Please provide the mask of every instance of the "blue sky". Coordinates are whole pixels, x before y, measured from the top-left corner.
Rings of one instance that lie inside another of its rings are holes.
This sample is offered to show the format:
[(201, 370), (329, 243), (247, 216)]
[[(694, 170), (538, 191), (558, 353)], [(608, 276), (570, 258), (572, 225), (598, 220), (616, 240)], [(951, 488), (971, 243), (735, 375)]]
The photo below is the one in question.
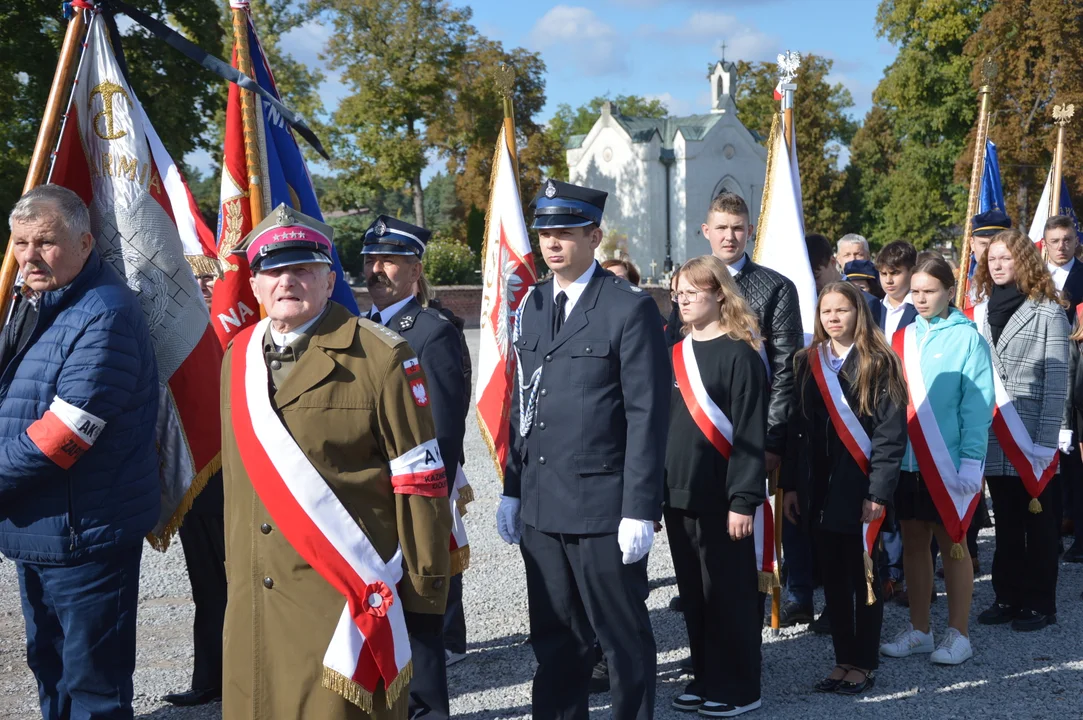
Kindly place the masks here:
[[(850, 113), (859, 121), (871, 106), (873, 90), (897, 52), (891, 44), (876, 36), (875, 19), (878, 0), (610, 0), (559, 3), (498, 0), (475, 0), (473, 22), (482, 34), (502, 42), (507, 49), (520, 46), (540, 53), (547, 64), (547, 104), (541, 116), (546, 121), (561, 103), (577, 106), (598, 95), (633, 94), (661, 98), (676, 116), (709, 110), (709, 86), (705, 76), (708, 64), (719, 58), (723, 41), (727, 60), (771, 61), (786, 49), (819, 54), (835, 60), (830, 80), (847, 86), (856, 102)], [(301, 61), (324, 70), (326, 77), (321, 89), (325, 107), (332, 110), (346, 91), (334, 72), (327, 70), (319, 56), (330, 30), (314, 20), (284, 36), (282, 45)], [(202, 170), (209, 164), (206, 157), (189, 157)], [(427, 176), (441, 169), (444, 162), (434, 159)]]

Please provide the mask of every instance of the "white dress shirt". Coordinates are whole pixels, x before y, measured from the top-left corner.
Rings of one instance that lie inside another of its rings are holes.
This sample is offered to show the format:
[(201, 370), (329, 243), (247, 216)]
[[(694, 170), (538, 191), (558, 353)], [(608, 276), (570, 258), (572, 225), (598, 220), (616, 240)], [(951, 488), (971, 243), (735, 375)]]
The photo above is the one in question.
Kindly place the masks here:
[(1062, 266), (1058, 266), (1051, 262), (1047, 262), (1047, 268), (1051, 274), (1057, 291), (1063, 291), (1069, 273), (1076, 261), (1074, 257)]
[(898, 328), (907, 305), (912, 305), (912, 296), (909, 292), (902, 302), (897, 306), (893, 308), (890, 297), (885, 296), (882, 303), (885, 315), (884, 329), (886, 337), (890, 340)]
[(736, 276), (743, 268), (747, 264), (748, 258), (747, 254), (742, 254), (741, 258), (735, 262), (726, 266), (732, 276)]
[(386, 325), (394, 317), (414, 298), (411, 294), (405, 298), (393, 304), (386, 309), (379, 309), (374, 303), (370, 309), (368, 316), (370, 320), (375, 311), (380, 313), (381, 324)]
[(561, 288), (555, 278), (553, 283), (554, 303), (559, 292), (564, 292), (567, 298), (564, 309), (564, 319), (566, 320), (570, 315), (574, 306), (585, 290), (597, 267), (597, 263), (595, 260), (587, 270), (587, 271), (565, 288)]
[(280, 333), (274, 330), (273, 325), (269, 327), (271, 338), (276, 347), (280, 349), (285, 348), (302, 335), (324, 316), (325, 312), (321, 312), (316, 316), (293, 330), (284, 333)]
[(845, 362), (853, 347), (852, 344), (846, 348), (840, 357), (835, 355), (833, 345), (831, 341), (825, 342), (826, 352), (826, 357), (830, 366), (834, 372), (838, 373)]

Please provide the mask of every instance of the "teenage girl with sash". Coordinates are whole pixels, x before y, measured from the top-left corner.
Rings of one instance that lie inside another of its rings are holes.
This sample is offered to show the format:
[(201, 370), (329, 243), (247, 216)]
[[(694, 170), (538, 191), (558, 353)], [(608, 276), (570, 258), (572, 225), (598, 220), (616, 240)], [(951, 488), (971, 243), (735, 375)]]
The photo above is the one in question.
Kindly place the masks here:
[(835, 653), (836, 665), (830, 674), (815, 687), (817, 691), (856, 695), (874, 686), (883, 611), (880, 585), (874, 562), (877, 536), (895, 492), (906, 444), (906, 415), (907, 393), (900, 362), (876, 324), (860, 291), (848, 281), (829, 284), (820, 293), (812, 345), (798, 354), (795, 363), (799, 402), (795, 420), (801, 430), (803, 467), (808, 468), (807, 497), (800, 498), (804, 511), (798, 511), (797, 491), (787, 490), (784, 503), (787, 518), (796, 525), (800, 514), (815, 534)]
[(691, 651), (694, 678), (672, 705), (675, 709), (713, 717), (731, 717), (760, 707), (762, 601), (756, 544), (774, 535), (753, 532), (764, 525), (763, 512), (756, 513), (766, 500), (766, 473), (764, 459), (768, 395), (767, 369), (759, 351), (758, 321), (733, 281), (725, 264), (710, 255), (692, 259), (680, 269), (675, 294), (685, 337), (672, 348), (674, 379), (666, 460), (665, 520)]
[[(955, 292), (955, 277), (948, 263), (938, 254), (926, 252), (919, 255), (912, 279), (911, 292), (918, 316), (913, 324), (895, 333), (891, 344), (902, 360), (909, 395), (908, 418), (908, 445), (895, 497), (895, 510), (903, 532), (904, 568), (909, 590), (909, 627), (879, 649), (885, 656), (902, 657), (929, 652), (933, 663), (956, 666), (974, 655), (968, 635), (969, 614), (973, 591), (973, 568), (965, 542), (966, 530), (982, 492), (982, 474), (994, 404), (994, 387), (989, 349), (973, 322), (950, 304)], [(933, 564), (929, 548), (934, 535), (942, 551), (948, 602), (948, 628), (937, 645), (930, 624), (930, 603), (933, 584)]]
[(1056, 477), (1059, 457), (1058, 449), (1069, 382), (1068, 323), (1064, 308), (1068, 303), (1060, 299), (1045, 263), (1029, 238), (1017, 230), (1006, 230), (993, 237), (975, 278), (979, 302), (973, 310), (973, 318), (992, 351), (997, 408), (989, 438), (985, 472), (995, 515), (996, 544), (991, 575), (996, 601), (977, 618), (981, 624), (1011, 624), (1013, 631), (1033, 631), (1056, 622), (1056, 594), (1060, 522), (1054, 507), (1054, 497), (1061, 491)]

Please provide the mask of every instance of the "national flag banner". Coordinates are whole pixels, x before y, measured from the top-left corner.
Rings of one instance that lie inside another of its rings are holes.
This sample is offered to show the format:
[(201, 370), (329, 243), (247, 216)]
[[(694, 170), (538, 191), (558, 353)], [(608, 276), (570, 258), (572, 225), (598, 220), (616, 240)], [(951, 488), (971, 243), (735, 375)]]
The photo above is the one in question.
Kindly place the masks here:
[(513, 324), (518, 322), (516, 312), (537, 276), (521, 203), (515, 169), (505, 134), (501, 132), (497, 145), (492, 169), (483, 261), (483, 291), (480, 324), (480, 342), (476, 396), (476, 411), (481, 433), (489, 448), (499, 476), (502, 481), (508, 452), (510, 407), (513, 388), (517, 381), (515, 373), (515, 355), (511, 346)]
[[(1041, 245), (1044, 234), (1045, 224), (1049, 217), (1049, 206), (1051, 201), (1053, 168), (1050, 168), (1041, 196), (1035, 209), (1035, 214), (1029, 229), (1028, 236), (1041, 250)], [(1067, 183), (1062, 177), (1061, 189), (1058, 214), (1070, 216), (1075, 224), (1077, 233), (1083, 233), (1072, 203)]]
[(995, 208), (1002, 211), (1006, 208), (996, 146), (991, 140), (987, 140), (982, 172), (979, 198), (978, 213), (983, 213)]
[(212, 330), (202, 295), (185, 255), (202, 255), (214, 240), (202, 219), (179, 171), (157, 136), (133, 89), (127, 83), (108, 39), (104, 19), (95, 11), (90, 25), (49, 181), (72, 189), (88, 204), (97, 250), (124, 278), (139, 298), (152, 337), (160, 382), (157, 427), (162, 503), (160, 519), (148, 539), (155, 548), (164, 550), (196, 495), (221, 465), (219, 392), (222, 351)]
[(795, 151), (786, 146), (780, 115), (776, 114), (773, 120), (768, 143), (767, 171), (753, 254), (755, 262), (778, 272), (793, 282), (797, 290), (806, 344), (812, 337), (817, 296), (814, 279), (805, 244), (800, 184)]
[[(219, 215), (217, 234), (217, 254), (222, 264), (223, 276), (215, 285), (211, 312), (214, 328), (223, 348), (242, 330), (260, 319), (260, 309), (249, 284), (250, 272), (245, 258), (232, 254), (253, 227), (249, 195), (251, 179), (248, 172), (241, 101), (242, 89), (230, 83), (226, 112)], [(258, 181), (263, 190), (263, 217), (282, 203), (318, 220), (323, 219), (305, 160), (290, 128), (279, 112), (266, 100), (253, 96), (256, 114), (256, 132), (252, 134), (262, 173)], [(232, 0), (231, 8), (244, 12), (247, 22), (247, 46), (252, 61), (248, 74), (262, 87), (281, 100), (271, 69), (258, 37), (247, 0)], [(357, 315), (358, 308), (335, 248), (332, 247), (332, 268), (338, 277), (331, 298)], [(232, 56), (232, 66), (238, 67), (238, 54), (241, 50), (235, 41)]]

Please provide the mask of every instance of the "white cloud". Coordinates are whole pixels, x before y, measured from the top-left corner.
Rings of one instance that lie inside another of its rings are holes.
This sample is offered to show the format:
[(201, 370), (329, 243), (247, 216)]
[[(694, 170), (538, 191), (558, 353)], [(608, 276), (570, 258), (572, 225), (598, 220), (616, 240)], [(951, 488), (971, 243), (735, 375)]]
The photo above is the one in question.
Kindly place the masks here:
[[(673, 116), (683, 116), (691, 114), (692, 110), (692, 104), (686, 100), (674, 97), (670, 92), (662, 93), (649, 93), (644, 95), (645, 99), (650, 100), (657, 99), (666, 105), (669, 114)], [(707, 104), (709, 105), (709, 99)]]
[(595, 76), (620, 72), (626, 70), (625, 45), (614, 28), (603, 21), (589, 8), (558, 5), (550, 10), (536, 22), (528, 37), (528, 43), (532, 48), (546, 52), (546, 61), (570, 68), (584, 75)]
[(778, 37), (761, 31), (750, 25), (744, 23), (732, 15), (716, 12), (700, 11), (694, 13), (681, 25), (662, 31), (662, 35), (671, 41), (680, 43), (695, 42), (711, 43), (717, 52), (720, 42), (726, 42), (725, 56), (731, 60), (745, 60), (750, 61), (773, 60), (779, 51), (784, 49)]
[(311, 69), (326, 70), (326, 64), (318, 57), (324, 50), (331, 35), (331, 29), (318, 21), (312, 20), (290, 30), (282, 36), (279, 42), (279, 47), (287, 52), (296, 61), (306, 64)]

